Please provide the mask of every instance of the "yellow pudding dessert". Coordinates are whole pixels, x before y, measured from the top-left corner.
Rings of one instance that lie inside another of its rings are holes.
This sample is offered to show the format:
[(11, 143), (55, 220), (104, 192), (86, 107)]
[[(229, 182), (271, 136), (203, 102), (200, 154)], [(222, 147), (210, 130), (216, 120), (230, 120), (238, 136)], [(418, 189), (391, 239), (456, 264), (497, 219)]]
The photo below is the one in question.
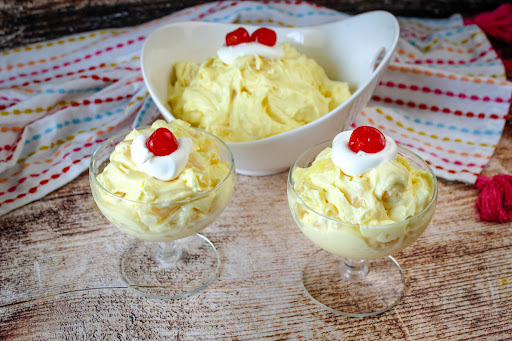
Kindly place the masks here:
[[(305, 235), (317, 245), (331, 253), (348, 258), (361, 259), (372, 259), (384, 257), (400, 251), (415, 241), (428, 225), (434, 213), (436, 186), (434, 177), (426, 164), (413, 153), (395, 145), (393, 140), (388, 143), (395, 146), (388, 152), (387, 159), (380, 160), (377, 166), (362, 167), (356, 176), (347, 175), (334, 161), (333, 151), (335, 144), (320, 151), (309, 167), (294, 167), (291, 172), (288, 193), (290, 207), (295, 219)], [(358, 158), (365, 157), (364, 153), (353, 153), (352, 160), (348, 152), (339, 158), (340, 162), (357, 163), (366, 163)]]
[[(150, 128), (131, 131), (116, 147), (110, 155), (109, 162), (96, 179), (100, 186), (91, 186), (96, 203), (104, 215), (115, 225), (125, 232), (141, 239), (160, 241), (175, 240), (194, 234), (211, 223), (224, 209), (230, 200), (234, 185), (234, 178), (231, 162), (222, 160), (218, 145), (219, 141), (210, 134), (191, 127), (188, 123), (177, 119), (167, 123), (162, 120), (155, 121)], [(163, 180), (148, 174), (144, 167), (153, 160), (143, 160), (144, 166), (140, 166), (134, 161), (133, 145), (139, 135), (154, 133), (159, 128), (166, 128), (179, 139), (180, 147), (188, 146), (188, 155), (182, 159), (182, 168), (176, 170), (171, 179)]]
[(249, 44), (241, 44), (235, 48), (247, 50), (246, 54), (231, 59), (229, 64), (215, 56), (200, 64), (186, 61), (175, 63), (168, 90), (168, 101), (174, 116), (190, 123), (194, 126), (209, 131), (227, 142), (243, 142), (256, 140), (282, 133), (304, 125), (322, 117), (348, 99), (351, 95), (347, 83), (330, 80), (320, 65), (295, 49), (288, 44), (278, 46), (282, 54), (277, 53), (271, 58), (256, 54), (259, 47)]

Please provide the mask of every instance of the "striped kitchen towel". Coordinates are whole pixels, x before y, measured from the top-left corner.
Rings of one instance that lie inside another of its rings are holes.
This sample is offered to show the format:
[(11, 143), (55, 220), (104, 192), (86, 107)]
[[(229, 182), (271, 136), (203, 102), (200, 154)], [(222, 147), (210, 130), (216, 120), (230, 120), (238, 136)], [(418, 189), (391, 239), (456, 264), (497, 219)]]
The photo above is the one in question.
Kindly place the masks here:
[[(143, 82), (140, 67), (140, 51), (145, 38), (155, 29), (170, 22), (193, 20), (274, 26), (302, 26), (319, 24), (345, 19), (348, 15), (303, 1), (227, 1), (220, 1), (189, 8), (139, 26), (117, 30), (109, 29), (73, 35), (0, 52), (0, 215), (39, 198), (67, 183), (87, 169), (90, 157), (99, 144), (114, 133), (133, 127), (149, 124), (160, 116)], [(353, 122), (353, 126), (374, 125), (425, 158), (440, 177), (472, 183), (491, 157), (501, 135), (510, 102), (512, 86), (505, 78), (503, 65), (483, 32), (475, 25), (464, 26), (461, 15), (455, 15), (447, 19), (435, 20), (400, 17), (401, 37), (394, 58), (369, 104)]]

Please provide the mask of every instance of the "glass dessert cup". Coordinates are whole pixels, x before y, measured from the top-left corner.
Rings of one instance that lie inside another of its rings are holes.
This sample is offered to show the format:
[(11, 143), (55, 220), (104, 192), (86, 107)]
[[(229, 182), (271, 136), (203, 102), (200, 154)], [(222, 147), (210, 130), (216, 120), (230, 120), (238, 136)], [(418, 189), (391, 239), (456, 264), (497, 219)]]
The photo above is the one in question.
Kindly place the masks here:
[(302, 272), (302, 282), (305, 290), (309, 297), (322, 307), (336, 314), (354, 317), (362, 317), (375, 315), (385, 312), (398, 303), (405, 291), (405, 282), (402, 270), (392, 255), (402, 250), (414, 242), (424, 231), (432, 219), (435, 210), (437, 195), (437, 179), (428, 164), (414, 153), (398, 145), (398, 153), (411, 161), (411, 165), (429, 172), (432, 176), (434, 184), (432, 197), (425, 209), (418, 214), (406, 220), (387, 225), (359, 225), (347, 223), (327, 217), (311, 209), (299, 196), (294, 188), (293, 173), (297, 167), (304, 168), (310, 166), (320, 152), (331, 145), (333, 141), (326, 141), (308, 149), (296, 160), (290, 169), (287, 185), (288, 201), (292, 216), (304, 234), (321, 249), (311, 256)]
[(216, 142), (220, 152), (221, 160), (229, 162), (229, 170), (225, 178), (211, 190), (199, 193), (195, 196), (184, 200), (169, 202), (147, 202), (128, 200), (109, 192), (98, 182), (97, 177), (109, 162), (109, 156), (130, 131), (125, 131), (110, 138), (101, 145), (92, 156), (89, 169), (89, 177), (92, 194), (99, 209), (110, 222), (122, 231), (136, 237), (132, 242), (125, 246), (118, 258), (118, 271), (122, 280), (133, 292), (149, 298), (158, 299), (173, 299), (185, 297), (196, 293), (210, 283), (218, 272), (220, 261), (216, 248), (207, 238), (198, 232), (212, 223), (223, 211), (230, 201), (235, 183), (234, 161), (230, 149), (216, 136), (201, 130)]

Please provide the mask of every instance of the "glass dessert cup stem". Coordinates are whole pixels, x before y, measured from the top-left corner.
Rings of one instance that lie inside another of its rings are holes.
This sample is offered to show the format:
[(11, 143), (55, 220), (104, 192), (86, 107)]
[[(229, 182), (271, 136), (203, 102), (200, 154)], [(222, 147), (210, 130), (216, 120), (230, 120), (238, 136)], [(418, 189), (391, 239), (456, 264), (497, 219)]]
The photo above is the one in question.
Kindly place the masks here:
[(135, 239), (124, 248), (118, 259), (118, 271), (122, 280), (133, 292), (152, 299), (176, 299), (192, 295), (204, 288), (214, 279), (218, 271), (220, 262), (216, 248), (207, 238), (200, 234), (196, 234), (185, 238), (174, 241), (157, 242)]
[(396, 261), (391, 256), (373, 260), (365, 260), (345, 258), (334, 255), (322, 249), (311, 256), (302, 273), (302, 280), (305, 291), (313, 301), (329, 311), (341, 315), (352, 317), (363, 317), (376, 315), (384, 312), (396, 305), (404, 294), (405, 288), (405, 282), (402, 270)]
[(364, 278), (368, 273), (369, 268), (367, 264), (364, 259), (359, 259), (345, 258), (343, 262), (341, 262), (339, 267), (340, 273), (343, 277), (349, 280), (360, 280)]

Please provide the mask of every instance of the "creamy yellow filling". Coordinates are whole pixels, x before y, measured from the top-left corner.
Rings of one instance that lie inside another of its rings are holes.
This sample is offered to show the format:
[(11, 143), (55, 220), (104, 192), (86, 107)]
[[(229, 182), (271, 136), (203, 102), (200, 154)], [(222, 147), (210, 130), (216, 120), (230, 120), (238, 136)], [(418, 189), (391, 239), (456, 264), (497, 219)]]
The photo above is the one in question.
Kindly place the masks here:
[(321, 66), (312, 59), (300, 53), (288, 44), (283, 44), (284, 57), (277, 59), (270, 59), (258, 56), (240, 56), (230, 65), (225, 64), (216, 56), (200, 64), (185, 61), (175, 63), (168, 91), (168, 100), (174, 116), (190, 123), (195, 126), (211, 132), (227, 142), (239, 142), (252, 141), (285, 132), (313, 121), (323, 116), (349, 98), (351, 94), (347, 83), (329, 80)]
[(228, 162), (221, 162), (219, 150), (213, 138), (190, 127), (189, 123), (179, 120), (174, 120), (167, 124), (163, 119), (154, 122), (149, 131), (153, 131), (161, 127), (165, 127), (173, 132), (176, 137), (188, 137), (192, 139), (194, 148), (184, 169), (177, 178), (167, 181), (163, 181), (150, 176), (141, 170), (134, 162), (131, 157), (130, 148), (132, 140), (144, 130), (134, 130), (120, 143), (116, 147), (110, 158), (110, 162), (97, 178), (101, 185), (110, 192), (126, 199), (147, 202), (171, 202), (186, 199), (195, 196), (199, 193), (207, 191), (213, 188), (224, 179), (229, 170)]
[(306, 236), (319, 246), (332, 253), (345, 257), (363, 259), (373, 259), (383, 257), (398, 252), (412, 243), (421, 235), (431, 220), (435, 209), (435, 204), (429, 205), (434, 194), (435, 181), (430, 173), (412, 166), (409, 160), (399, 155), (396, 160), (385, 163), (357, 177), (348, 176), (332, 163), (331, 156), (331, 148), (326, 148), (316, 158), (309, 168), (296, 168), (292, 175), (295, 191), (307, 207), (292, 194), (288, 192), (290, 207), (294, 217)]
[[(221, 213), (230, 200), (234, 184), (233, 173), (228, 177), (230, 170), (230, 162), (221, 160), (221, 155), (215, 140), (207, 134), (191, 128), (189, 124), (180, 120), (174, 120), (168, 123), (162, 120), (154, 122), (149, 131), (162, 127), (168, 128), (177, 137), (188, 137), (192, 139), (194, 146), (184, 169), (177, 178), (167, 181), (163, 181), (150, 176), (137, 167), (131, 158), (130, 147), (132, 140), (145, 130), (134, 130), (121, 142), (116, 146), (114, 151), (110, 156), (110, 162), (97, 177), (98, 181), (108, 192), (93, 186), (93, 194), (100, 209), (109, 220), (125, 232), (142, 239), (155, 240), (172, 240), (185, 237), (195, 233), (209, 224)], [(222, 181), (221, 186), (212, 191)]]
[(399, 155), (395, 161), (385, 163), (357, 177), (352, 177), (344, 174), (331, 160), (331, 148), (327, 148), (319, 154), (310, 168), (297, 168), (292, 176), (295, 182), (295, 190), (308, 206), (317, 212), (328, 217), (352, 224), (383, 225), (405, 220), (419, 213), (427, 206), (431, 199), (434, 186), (432, 176), (426, 171), (411, 166), (409, 160)]

